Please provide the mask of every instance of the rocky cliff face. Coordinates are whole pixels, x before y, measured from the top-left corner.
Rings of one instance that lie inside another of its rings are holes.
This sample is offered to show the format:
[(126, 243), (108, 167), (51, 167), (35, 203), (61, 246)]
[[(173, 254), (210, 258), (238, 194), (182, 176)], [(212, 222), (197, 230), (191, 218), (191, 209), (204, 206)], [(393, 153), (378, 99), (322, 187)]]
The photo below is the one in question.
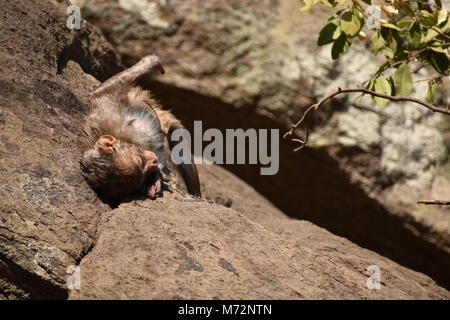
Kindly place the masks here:
[[(91, 90), (121, 68), (115, 53), (94, 27), (84, 21), (81, 30), (68, 30), (66, 25), (68, 1), (17, 0), (1, 1), (0, 12), (1, 42), (0, 61), (0, 226), (0, 299), (130, 298), (266, 298), (398, 298), (449, 299), (449, 292), (428, 277), (334, 235), (308, 222), (290, 219), (246, 183), (220, 167), (202, 165), (200, 172), (206, 199), (196, 202), (176, 192), (165, 192), (164, 197), (154, 201), (134, 198), (115, 209), (100, 200), (80, 176), (77, 143)], [(377, 265), (381, 268), (382, 290), (369, 290), (366, 285), (369, 265)], [(78, 266), (81, 273), (80, 289), (69, 291), (66, 281)]]
[[(165, 77), (147, 84), (156, 90), (157, 96), (189, 125), (194, 120), (203, 120), (204, 127), (220, 128), (279, 128), (285, 132), (307, 105), (340, 87), (357, 87), (375, 71), (380, 60), (366, 49), (367, 42), (354, 43), (350, 52), (339, 61), (331, 61), (329, 47), (319, 49), (316, 44), (317, 35), (328, 12), (320, 9), (307, 13), (299, 13), (297, 0), (277, 1), (268, 0), (258, 1), (146, 1), (116, 0), (99, 1), (79, 0), (78, 4), (83, 6), (83, 17), (99, 27), (127, 64), (132, 64), (145, 54), (155, 53), (162, 57), (168, 71)], [(308, 220), (405, 264), (428, 273), (450, 286), (446, 270), (450, 269), (450, 209), (416, 206), (415, 200), (447, 198), (450, 193), (450, 178), (448, 134), (450, 123), (446, 117), (410, 103), (391, 104), (380, 110), (370, 98), (356, 100), (356, 96), (341, 96), (318, 112), (314, 119), (309, 149), (293, 155), (291, 142), (283, 141), (280, 148), (280, 172), (273, 177), (261, 176), (258, 169), (246, 166), (226, 166), (230, 170), (249, 183), (290, 216)], [(414, 95), (424, 99), (425, 83), (418, 83)], [(440, 92), (443, 103), (448, 102), (448, 92)], [(426, 69), (420, 76), (426, 77)]]
[[(249, 219), (245, 208), (239, 211), (212, 203), (184, 201), (169, 195), (162, 200), (138, 202), (123, 205), (103, 216), (106, 221), (100, 224), (98, 240), (93, 250), (81, 262), (81, 289), (71, 291), (70, 299), (411, 299), (437, 299), (446, 298), (448, 293), (445, 289), (424, 290), (429, 281), (426, 277), (399, 266), (385, 258), (356, 246), (345, 239), (337, 237), (307, 222), (273, 217), (257, 217), (257, 221)], [(379, 290), (368, 290), (365, 283), (370, 275), (366, 268), (375, 263), (382, 269), (384, 286)]]
[(65, 25), (65, 6), (49, 1), (1, 1), (0, 26), (2, 30), (0, 38), (1, 47), (0, 114), (0, 298), (63, 298), (68, 295), (65, 288), (66, 267), (77, 263), (95, 242), (97, 225), (102, 213), (109, 210), (85, 184), (79, 172), (77, 142), (89, 91), (98, 83), (93, 76), (105, 77), (119, 69), (115, 53), (101, 36), (87, 23), (80, 32), (71, 32)]

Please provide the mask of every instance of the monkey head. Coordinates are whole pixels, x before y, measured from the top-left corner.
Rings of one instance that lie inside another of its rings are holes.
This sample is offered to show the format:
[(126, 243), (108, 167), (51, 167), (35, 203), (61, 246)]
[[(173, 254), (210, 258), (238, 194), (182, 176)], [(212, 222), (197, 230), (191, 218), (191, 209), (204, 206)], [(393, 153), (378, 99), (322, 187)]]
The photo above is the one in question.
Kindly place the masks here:
[(80, 162), (82, 173), (84, 177), (93, 188), (104, 195), (113, 196), (123, 196), (128, 195), (136, 191), (143, 183), (146, 177), (158, 169), (158, 158), (153, 152), (140, 148), (133, 144), (118, 140), (114, 137), (110, 135), (102, 135), (96, 142), (93, 148), (85, 152)]

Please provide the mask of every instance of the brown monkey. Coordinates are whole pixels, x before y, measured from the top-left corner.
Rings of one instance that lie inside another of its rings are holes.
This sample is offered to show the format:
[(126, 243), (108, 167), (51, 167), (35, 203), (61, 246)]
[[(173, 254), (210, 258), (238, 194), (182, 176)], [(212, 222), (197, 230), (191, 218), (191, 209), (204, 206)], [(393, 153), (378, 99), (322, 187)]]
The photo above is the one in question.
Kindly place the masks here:
[[(84, 152), (80, 164), (83, 176), (96, 191), (107, 196), (122, 197), (131, 194), (144, 187), (146, 194), (153, 199), (162, 192), (161, 186), (163, 174), (167, 173), (167, 163), (168, 159), (165, 144), (165, 137), (171, 150), (176, 143), (171, 140), (171, 133), (178, 128), (183, 128), (180, 122), (168, 111), (161, 110), (159, 104), (151, 97), (150, 93), (136, 86), (137, 81), (143, 76), (151, 71), (158, 70), (165, 73), (157, 56), (146, 56), (139, 63), (107, 80), (96, 90), (91, 95), (92, 105), (84, 129), (86, 136), (83, 142), (84, 148), (89, 150)], [(189, 193), (197, 197), (201, 197), (200, 184), (195, 164), (192, 160), (190, 164), (182, 164), (177, 167), (185, 183)]]

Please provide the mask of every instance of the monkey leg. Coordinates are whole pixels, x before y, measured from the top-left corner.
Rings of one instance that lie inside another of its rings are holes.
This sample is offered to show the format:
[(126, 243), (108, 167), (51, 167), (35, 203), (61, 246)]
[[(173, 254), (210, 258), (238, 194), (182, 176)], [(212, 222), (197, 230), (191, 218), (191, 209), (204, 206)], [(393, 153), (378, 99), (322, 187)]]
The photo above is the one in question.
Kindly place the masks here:
[(183, 128), (183, 127), (180, 121), (169, 111), (164, 110), (157, 108), (153, 108), (156, 113), (161, 125), (161, 129), (166, 137), (167, 135), (168, 137), (169, 130), (172, 128)]
[(162, 66), (158, 57), (154, 55), (149, 55), (142, 58), (140, 62), (129, 68), (112, 77), (106, 81), (97, 89), (92, 93), (92, 98), (98, 97), (107, 94), (117, 94), (122, 93), (124, 89), (128, 89), (134, 85), (141, 77), (150, 72), (157, 70), (162, 74), (164, 74), (164, 70)]

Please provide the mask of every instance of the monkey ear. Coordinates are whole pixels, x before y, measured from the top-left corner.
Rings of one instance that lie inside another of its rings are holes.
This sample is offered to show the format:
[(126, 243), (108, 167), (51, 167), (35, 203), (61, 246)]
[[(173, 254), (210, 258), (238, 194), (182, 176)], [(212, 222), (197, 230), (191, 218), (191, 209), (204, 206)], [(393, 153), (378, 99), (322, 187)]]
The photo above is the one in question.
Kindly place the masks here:
[(110, 135), (104, 135), (99, 138), (95, 144), (95, 145), (98, 149), (101, 155), (102, 154), (108, 154), (113, 152), (114, 147), (117, 143), (117, 139), (114, 137)]

